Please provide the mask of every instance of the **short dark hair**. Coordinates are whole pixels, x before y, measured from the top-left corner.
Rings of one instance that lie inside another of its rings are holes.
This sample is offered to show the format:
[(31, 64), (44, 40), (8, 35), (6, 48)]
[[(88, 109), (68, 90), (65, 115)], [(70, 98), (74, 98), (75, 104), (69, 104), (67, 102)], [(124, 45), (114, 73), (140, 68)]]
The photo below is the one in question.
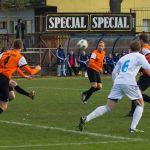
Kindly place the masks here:
[(17, 21), (19, 24), (22, 20), (23, 19), (18, 19)]
[(23, 47), (23, 43), (21, 39), (17, 39), (15, 40), (13, 45), (14, 49), (22, 49)]
[(141, 49), (141, 44), (137, 39), (136, 41), (132, 41), (130, 44), (131, 51), (134, 52), (139, 52)]
[(99, 40), (99, 44), (102, 44), (100, 43), (105, 44), (105, 42), (101, 40), (100, 42)]
[(143, 41), (145, 43), (149, 43), (149, 39), (148, 34), (144, 33), (142, 33), (139, 37), (139, 39)]

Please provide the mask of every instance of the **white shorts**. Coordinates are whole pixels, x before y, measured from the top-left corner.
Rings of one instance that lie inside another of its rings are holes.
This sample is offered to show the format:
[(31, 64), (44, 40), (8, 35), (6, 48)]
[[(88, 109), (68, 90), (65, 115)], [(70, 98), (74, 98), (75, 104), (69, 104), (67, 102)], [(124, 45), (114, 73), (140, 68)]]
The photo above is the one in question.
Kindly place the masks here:
[(138, 86), (136, 85), (119, 84), (118, 84), (117, 84), (113, 85), (113, 86), (110, 93), (108, 97), (108, 99), (120, 99), (124, 96), (126, 95), (126, 96), (132, 100), (134, 100), (141, 99), (142, 97), (141, 91), (140, 90)]

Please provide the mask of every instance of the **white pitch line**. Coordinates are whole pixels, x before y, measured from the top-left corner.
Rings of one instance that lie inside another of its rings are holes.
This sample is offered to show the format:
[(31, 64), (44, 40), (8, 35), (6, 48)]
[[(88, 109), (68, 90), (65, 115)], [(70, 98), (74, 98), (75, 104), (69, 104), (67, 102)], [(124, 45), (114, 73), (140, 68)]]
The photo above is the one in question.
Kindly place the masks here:
[(67, 133), (72, 133), (81, 135), (85, 135), (98, 137), (102, 137), (114, 139), (123, 140), (139, 141), (148, 141), (145, 139), (138, 138), (134, 138), (119, 136), (115, 136), (107, 134), (98, 133), (86, 132), (82, 132), (74, 130), (69, 130), (62, 128), (47, 126), (41, 125), (37, 125), (26, 123), (17, 122), (13, 121), (0, 120), (1, 123), (12, 124), (22, 126), (35, 127), (33, 128), (47, 129), (52, 130), (59, 131)]
[(116, 143), (120, 143), (121, 142), (122, 143), (127, 142), (129, 141), (103, 141), (99, 142), (90, 142), (76, 143), (57, 143), (43, 144), (38, 144), (32, 145), (34, 144), (22, 145), (1, 145), (0, 148), (22, 148), (37, 147), (42, 147), (57, 146), (76, 146), (87, 145), (102, 144)]

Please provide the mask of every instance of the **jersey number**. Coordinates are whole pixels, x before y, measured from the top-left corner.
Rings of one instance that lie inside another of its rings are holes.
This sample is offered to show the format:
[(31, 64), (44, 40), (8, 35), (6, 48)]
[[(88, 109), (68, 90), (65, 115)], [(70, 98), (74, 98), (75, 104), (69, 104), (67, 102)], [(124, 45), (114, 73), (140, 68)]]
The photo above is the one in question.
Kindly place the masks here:
[(123, 65), (121, 69), (122, 72), (126, 72), (128, 68), (130, 60), (127, 60)]
[(4, 66), (7, 64), (10, 58), (10, 56), (7, 56), (4, 61)]
[(3, 64), (2, 66), (5, 67), (5, 66), (8, 62), (10, 58), (10, 56), (8, 56), (4, 59)]

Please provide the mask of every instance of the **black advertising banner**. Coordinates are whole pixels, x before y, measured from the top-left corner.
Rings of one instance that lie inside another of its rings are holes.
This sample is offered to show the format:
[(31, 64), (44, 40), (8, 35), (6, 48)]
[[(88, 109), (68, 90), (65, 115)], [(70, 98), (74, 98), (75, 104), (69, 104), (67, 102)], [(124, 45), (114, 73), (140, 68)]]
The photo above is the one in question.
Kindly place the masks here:
[(48, 14), (46, 17), (46, 31), (88, 31), (88, 29), (89, 15), (87, 14), (74, 14), (68, 13), (70, 14)]
[(91, 26), (90, 31), (114, 31), (112, 32), (117, 31), (131, 31), (135, 32), (135, 15), (133, 14), (94, 14), (90, 15), (90, 20)]
[(134, 33), (136, 28), (136, 22), (135, 13), (121, 13), (117, 14), (105, 13), (90, 13), (92, 14), (85, 13), (81, 14), (79, 13), (73, 14), (75, 13), (61, 13), (57, 14), (48, 14), (46, 17), (46, 31), (71, 31), (69, 32), (76, 31), (86, 31), (93, 32), (97, 31), (104, 32), (108, 31), (109, 32), (127, 32)]

